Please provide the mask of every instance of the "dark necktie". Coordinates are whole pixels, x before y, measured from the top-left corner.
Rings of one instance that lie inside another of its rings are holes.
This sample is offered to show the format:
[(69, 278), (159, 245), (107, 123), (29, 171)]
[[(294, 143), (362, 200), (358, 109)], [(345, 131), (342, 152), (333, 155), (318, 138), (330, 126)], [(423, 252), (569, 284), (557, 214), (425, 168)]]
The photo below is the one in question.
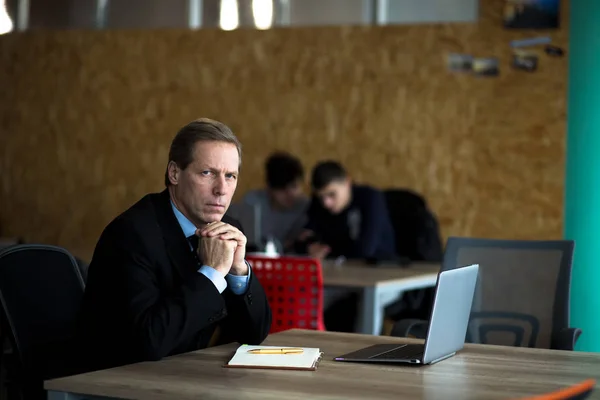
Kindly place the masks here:
[(197, 262), (199, 262), (198, 255), (199, 238), (197, 235), (193, 235), (187, 238), (192, 248), (192, 251), (195, 258)]

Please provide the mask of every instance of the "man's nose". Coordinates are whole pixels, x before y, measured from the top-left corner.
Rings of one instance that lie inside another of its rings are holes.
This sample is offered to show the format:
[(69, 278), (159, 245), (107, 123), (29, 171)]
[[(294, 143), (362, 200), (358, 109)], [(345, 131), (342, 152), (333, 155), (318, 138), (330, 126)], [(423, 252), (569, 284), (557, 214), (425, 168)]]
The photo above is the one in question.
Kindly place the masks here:
[(223, 177), (218, 177), (215, 182), (213, 189), (213, 193), (218, 196), (222, 196), (226, 194), (226, 185), (225, 178)]

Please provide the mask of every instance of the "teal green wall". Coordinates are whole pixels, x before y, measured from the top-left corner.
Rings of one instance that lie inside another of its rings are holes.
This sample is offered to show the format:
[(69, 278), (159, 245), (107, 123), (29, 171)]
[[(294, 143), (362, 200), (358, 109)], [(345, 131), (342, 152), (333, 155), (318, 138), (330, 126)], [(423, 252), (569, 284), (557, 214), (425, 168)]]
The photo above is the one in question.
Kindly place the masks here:
[(565, 185), (565, 223), (564, 230), (565, 238), (575, 240), (575, 252), (572, 276), (571, 301), (571, 326), (581, 328), (583, 333), (578, 342), (577, 350), (600, 352), (600, 0), (570, 0), (570, 10), (568, 96), (566, 180)]

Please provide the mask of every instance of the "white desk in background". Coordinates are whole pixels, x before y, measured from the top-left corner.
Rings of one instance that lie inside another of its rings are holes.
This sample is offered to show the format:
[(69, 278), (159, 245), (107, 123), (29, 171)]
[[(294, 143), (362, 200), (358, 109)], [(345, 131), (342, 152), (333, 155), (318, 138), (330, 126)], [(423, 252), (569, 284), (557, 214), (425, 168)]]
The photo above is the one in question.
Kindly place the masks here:
[(326, 291), (330, 288), (335, 288), (346, 292), (350, 290), (359, 291), (362, 296), (362, 302), (358, 320), (358, 333), (363, 333), (375, 335), (379, 335), (382, 327), (384, 316), (384, 308), (399, 298), (401, 294), (407, 291), (431, 287), (435, 286), (437, 279), (437, 275), (441, 267), (440, 263), (417, 263), (404, 267), (397, 265), (369, 265), (364, 262), (352, 261), (347, 261), (339, 265), (332, 261), (326, 260), (323, 264), (323, 280)]

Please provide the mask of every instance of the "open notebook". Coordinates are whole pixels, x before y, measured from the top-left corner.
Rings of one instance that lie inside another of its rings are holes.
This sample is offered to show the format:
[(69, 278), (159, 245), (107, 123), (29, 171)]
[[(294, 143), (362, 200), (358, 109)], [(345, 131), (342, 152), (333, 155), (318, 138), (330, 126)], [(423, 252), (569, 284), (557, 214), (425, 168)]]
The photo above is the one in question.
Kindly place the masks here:
[(258, 349), (278, 349), (290, 346), (257, 346), (243, 345), (238, 348), (236, 352), (229, 362), (224, 367), (239, 368), (279, 369), (304, 370), (316, 370), (322, 354), (318, 348), (303, 348), (302, 354), (252, 354), (247, 351)]

